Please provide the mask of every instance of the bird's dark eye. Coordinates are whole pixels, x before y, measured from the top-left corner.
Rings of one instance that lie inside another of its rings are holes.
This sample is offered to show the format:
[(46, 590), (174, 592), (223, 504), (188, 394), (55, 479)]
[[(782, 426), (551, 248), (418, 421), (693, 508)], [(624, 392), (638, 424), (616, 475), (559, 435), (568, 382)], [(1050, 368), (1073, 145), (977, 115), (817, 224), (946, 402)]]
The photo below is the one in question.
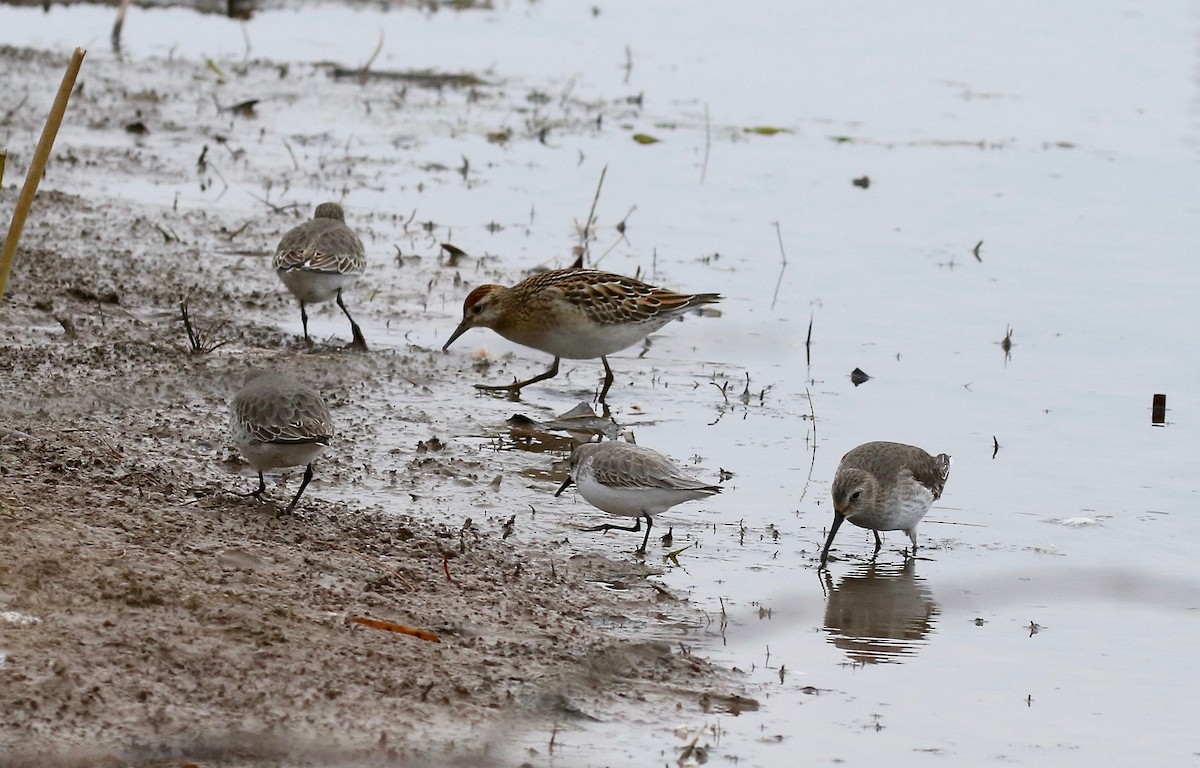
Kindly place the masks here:
[(850, 495), (849, 500), (852, 502), (857, 501), (861, 495), (862, 491), (860, 490), (856, 490)]
[(471, 311), (476, 314), (480, 314), (483, 310), (484, 306), (480, 304), (472, 305)]

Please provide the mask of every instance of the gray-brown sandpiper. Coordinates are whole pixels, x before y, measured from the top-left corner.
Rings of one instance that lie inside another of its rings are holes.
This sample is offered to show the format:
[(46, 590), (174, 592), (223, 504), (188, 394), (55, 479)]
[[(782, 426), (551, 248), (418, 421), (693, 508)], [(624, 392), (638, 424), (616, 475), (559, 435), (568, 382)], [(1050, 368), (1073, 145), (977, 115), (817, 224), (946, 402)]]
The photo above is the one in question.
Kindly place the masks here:
[(230, 428), (234, 441), (251, 466), (259, 473), (259, 488), (249, 494), (260, 498), (266, 490), (264, 472), (273, 469), (306, 466), (300, 488), (285, 511), (292, 512), (313, 476), (313, 463), (330, 445), (334, 432), (330, 411), (317, 391), (286, 374), (252, 369), (246, 373), (244, 385), (230, 402)]
[(343, 300), (342, 291), (354, 284), (365, 271), (366, 265), (365, 249), (361, 240), (345, 223), (344, 212), (339, 203), (327, 202), (317, 206), (313, 218), (288, 231), (282, 238), (273, 257), (273, 266), (281, 280), (299, 301), (305, 340), (309, 343), (307, 304), (324, 302), (334, 299), (351, 324), (353, 339), (351, 346), (366, 351), (366, 343), (360, 328), (351, 316)]
[(820, 558), (822, 566), (826, 563), (830, 547), (843, 520), (874, 532), (876, 555), (881, 547), (879, 531), (903, 530), (912, 541), (914, 555), (917, 547), (916, 527), (932, 505), (942, 494), (949, 473), (951, 457), (945, 453), (934, 456), (915, 446), (892, 442), (877, 441), (863, 444), (854, 448), (843, 457), (836, 471), (832, 489), (834, 518)]
[(646, 534), (638, 553), (645, 552), (653, 522), (653, 516), (683, 502), (710, 496), (720, 492), (721, 488), (685, 474), (677, 465), (665, 456), (648, 448), (620, 441), (606, 441), (586, 444), (576, 447), (570, 458), (569, 475), (554, 495), (559, 496), (574, 482), (580, 493), (591, 505), (611, 514), (638, 518), (633, 526), (605, 524), (582, 530), (589, 532), (613, 530), (640, 532), (642, 517), (646, 522)]

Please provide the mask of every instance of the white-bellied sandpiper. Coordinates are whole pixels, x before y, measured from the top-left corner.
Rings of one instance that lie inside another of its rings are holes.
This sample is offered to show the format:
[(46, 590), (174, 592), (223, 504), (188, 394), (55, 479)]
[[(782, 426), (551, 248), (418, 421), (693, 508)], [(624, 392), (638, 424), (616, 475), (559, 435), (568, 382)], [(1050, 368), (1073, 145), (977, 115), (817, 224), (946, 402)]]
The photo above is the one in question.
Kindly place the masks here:
[(573, 482), (586, 501), (609, 514), (638, 518), (633, 526), (605, 524), (582, 530), (589, 532), (619, 530), (637, 532), (641, 530), (641, 519), (646, 520), (646, 533), (638, 553), (645, 553), (654, 516), (686, 501), (708, 497), (721, 492), (721, 488), (685, 474), (675, 463), (661, 454), (648, 448), (620, 441), (605, 441), (578, 446), (571, 454), (569, 474), (554, 496), (560, 496)]

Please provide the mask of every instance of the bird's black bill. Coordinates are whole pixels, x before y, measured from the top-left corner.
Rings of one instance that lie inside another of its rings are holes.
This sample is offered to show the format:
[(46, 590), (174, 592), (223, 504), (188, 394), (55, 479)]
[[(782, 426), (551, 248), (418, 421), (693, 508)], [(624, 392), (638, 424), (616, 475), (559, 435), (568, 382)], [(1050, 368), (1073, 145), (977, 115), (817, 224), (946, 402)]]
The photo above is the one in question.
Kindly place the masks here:
[(560, 496), (572, 483), (572, 479), (568, 474), (568, 476), (561, 485), (554, 495), (556, 497)]
[(835, 511), (833, 521), (820, 558), (820, 564), (824, 566), (827, 560), (829, 550), (837, 532), (844, 519), (845, 516)]

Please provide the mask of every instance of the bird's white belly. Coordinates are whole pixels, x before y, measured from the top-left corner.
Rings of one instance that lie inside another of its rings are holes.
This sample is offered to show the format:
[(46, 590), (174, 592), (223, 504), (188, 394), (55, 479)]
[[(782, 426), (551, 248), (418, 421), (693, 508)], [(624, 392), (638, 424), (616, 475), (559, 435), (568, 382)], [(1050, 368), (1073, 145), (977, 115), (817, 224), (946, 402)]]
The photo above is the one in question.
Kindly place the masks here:
[(646, 514), (653, 515), (663, 511), (685, 499), (680, 497), (680, 492), (669, 489), (639, 489), (610, 487), (596, 481), (590, 477), (579, 477), (576, 482), (579, 493), (592, 505), (610, 514), (636, 517)]
[(263, 472), (273, 469), (307, 465), (317, 459), (328, 446), (318, 443), (268, 443), (257, 441), (238, 441), (238, 446), (245, 458), (256, 471)]
[(899, 483), (892, 494), (874, 510), (865, 510), (851, 518), (847, 518), (850, 522), (861, 527), (882, 531), (897, 530), (912, 531), (928, 511), (934, 499), (930, 491), (917, 482)]
[(297, 269), (276, 271), (287, 288), (301, 301), (307, 303), (317, 303), (329, 301), (335, 298), (340, 290), (344, 290), (354, 284), (359, 276), (355, 274), (344, 274), (333, 272), (320, 272)]
[(565, 359), (593, 359), (611, 354), (632, 346), (663, 326), (667, 320), (637, 323), (601, 325), (582, 323), (568, 323), (540, 329), (534, 334), (522, 335), (516, 334), (508, 335), (511, 340)]

